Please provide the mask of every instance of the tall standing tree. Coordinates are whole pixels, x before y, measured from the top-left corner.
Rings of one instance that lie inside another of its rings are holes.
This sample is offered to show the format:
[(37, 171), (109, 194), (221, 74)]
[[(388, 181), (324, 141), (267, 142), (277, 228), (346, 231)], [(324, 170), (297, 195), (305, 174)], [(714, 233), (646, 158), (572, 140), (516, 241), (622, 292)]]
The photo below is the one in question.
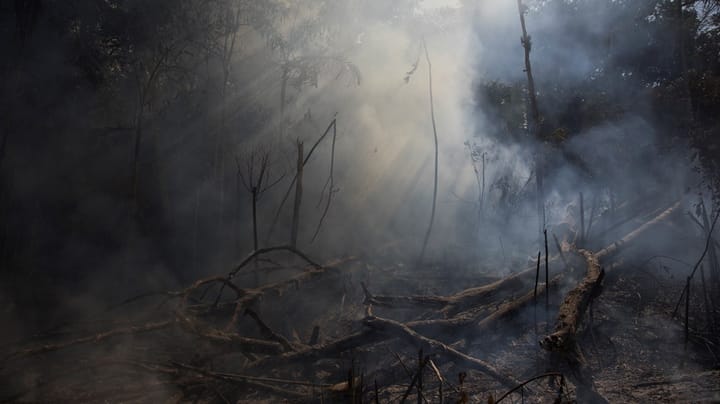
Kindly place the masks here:
[(527, 33), (525, 18), (526, 8), (521, 0), (517, 2), (522, 34), (521, 41), (524, 51), (524, 61), (525, 71), (527, 78), (527, 93), (529, 108), (528, 130), (532, 136), (537, 139), (538, 144), (535, 154), (535, 170), (537, 201), (537, 211), (539, 223), (538, 235), (541, 235), (545, 227), (545, 201), (544, 178), (544, 141), (539, 131), (540, 125), (540, 116), (535, 87), (535, 82), (532, 71), (532, 65), (530, 59), (530, 55), (532, 47), (531, 37)]

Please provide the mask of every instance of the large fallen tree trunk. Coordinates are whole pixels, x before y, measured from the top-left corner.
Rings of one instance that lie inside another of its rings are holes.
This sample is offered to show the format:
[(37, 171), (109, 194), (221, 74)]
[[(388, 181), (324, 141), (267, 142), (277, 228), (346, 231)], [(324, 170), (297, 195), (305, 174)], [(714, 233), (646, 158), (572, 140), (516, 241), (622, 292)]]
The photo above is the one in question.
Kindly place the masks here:
[(577, 397), (579, 402), (598, 403), (607, 403), (606, 399), (597, 392), (592, 375), (583, 358), (576, 343), (575, 338), (584, 312), (590, 303), (592, 298), (599, 294), (604, 275), (604, 271), (600, 266), (596, 255), (586, 250), (579, 250), (580, 254), (585, 257), (587, 268), (586, 275), (578, 285), (568, 293), (559, 308), (558, 319), (554, 332), (541, 340), (540, 345), (547, 350), (562, 353), (562, 357), (566, 359), (574, 373), (577, 389)]
[(575, 343), (575, 337), (582, 315), (588, 306), (593, 296), (597, 295), (600, 289), (602, 281), (604, 277), (604, 271), (600, 266), (597, 256), (586, 250), (578, 251), (585, 257), (587, 265), (587, 271), (583, 280), (573, 289), (567, 294), (559, 309), (558, 318), (554, 332), (541, 340), (541, 346), (547, 350), (558, 351), (572, 349)]
[(665, 220), (680, 207), (682, 201), (678, 201), (672, 205), (657, 216), (641, 225), (633, 231), (629, 233), (619, 240), (599, 251), (595, 254), (598, 259), (602, 259), (615, 254), (628, 243), (632, 242), (644, 233), (656, 225)]
[(600, 294), (604, 271), (600, 265), (600, 259), (609, 257), (616, 253), (628, 243), (636, 239), (652, 227), (666, 219), (680, 206), (681, 202), (678, 201), (653, 219), (645, 223), (619, 240), (596, 253), (585, 250), (578, 251), (584, 256), (587, 268), (585, 276), (578, 285), (568, 293), (559, 308), (558, 319), (553, 333), (543, 338), (540, 343), (543, 348), (552, 352), (561, 353), (575, 372), (578, 383), (578, 399), (588, 402), (597, 403), (603, 403), (608, 401), (596, 391), (591, 373), (585, 364), (576, 342), (576, 338), (584, 313), (594, 298)]
[[(507, 294), (522, 291), (530, 282), (537, 267), (533, 266), (514, 274), (486, 285), (470, 288), (449, 296), (388, 296), (372, 294), (364, 284), (365, 303), (381, 307), (396, 308), (427, 308), (440, 310), (447, 317), (453, 317), (466, 310), (490, 303), (501, 294)], [(623, 247), (634, 240), (656, 224), (666, 219), (680, 206), (681, 202), (678, 201), (657, 216), (595, 254), (598, 259), (609, 257), (617, 253)], [(550, 258), (548, 263), (554, 263), (559, 259), (559, 255)]]
[(555, 331), (541, 340), (541, 344), (545, 349), (553, 351), (569, 351), (574, 350), (575, 338), (584, 313), (593, 298), (599, 294), (600, 286), (604, 276), (604, 272), (600, 266), (599, 259), (609, 257), (618, 252), (622, 247), (636, 239), (642, 234), (669, 217), (680, 205), (680, 200), (654, 218), (639, 227), (622, 238), (596, 253), (585, 250), (580, 250), (586, 261), (587, 268), (585, 277), (576, 287), (569, 292), (560, 306)]

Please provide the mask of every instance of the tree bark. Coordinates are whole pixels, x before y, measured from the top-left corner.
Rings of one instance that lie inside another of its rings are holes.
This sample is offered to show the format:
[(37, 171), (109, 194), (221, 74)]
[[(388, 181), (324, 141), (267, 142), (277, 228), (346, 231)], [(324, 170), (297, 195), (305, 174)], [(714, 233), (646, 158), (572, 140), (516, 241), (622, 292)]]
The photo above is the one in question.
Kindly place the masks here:
[(543, 338), (541, 345), (544, 349), (554, 351), (564, 351), (571, 350), (575, 344), (575, 336), (579, 327), (583, 314), (590, 303), (592, 298), (599, 293), (602, 281), (604, 277), (604, 271), (600, 266), (599, 261), (597, 256), (589, 251), (585, 250), (580, 250), (586, 261), (587, 271), (583, 280), (573, 289), (567, 294), (559, 309), (557, 324), (553, 333)]
[(542, 138), (539, 131), (540, 123), (540, 118), (530, 56), (532, 46), (530, 37), (528, 37), (525, 20), (525, 7), (521, 0), (517, 1), (522, 33), (521, 41), (524, 51), (524, 63), (528, 86), (528, 95), (530, 119), (528, 121), (528, 129), (531, 135), (537, 138), (539, 145), (536, 151), (535, 158), (535, 167), (537, 198), (537, 207), (539, 223), (540, 234), (545, 227), (545, 219), (544, 204), (545, 200), (544, 189), (544, 154)]
[(297, 170), (295, 194), (293, 213), (290, 245), (294, 248), (297, 246), (297, 242), (300, 219), (300, 212), (303, 192), (302, 181), (304, 161), (303, 143), (298, 140), (297, 145)]

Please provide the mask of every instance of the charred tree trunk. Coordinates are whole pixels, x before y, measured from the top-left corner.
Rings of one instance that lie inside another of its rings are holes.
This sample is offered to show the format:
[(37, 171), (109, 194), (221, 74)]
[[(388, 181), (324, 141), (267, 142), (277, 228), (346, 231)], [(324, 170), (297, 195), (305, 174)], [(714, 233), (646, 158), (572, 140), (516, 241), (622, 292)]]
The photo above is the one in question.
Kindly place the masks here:
[(304, 164), (304, 160), (303, 143), (298, 140), (297, 145), (297, 171), (294, 204), (292, 222), (290, 246), (297, 247), (297, 242), (300, 218), (300, 213), (303, 189), (302, 184), (302, 180)]
[(523, 5), (522, 0), (518, 0), (518, 8), (522, 32), (521, 42), (524, 50), (524, 63), (528, 86), (528, 96), (529, 110), (528, 129), (531, 135), (535, 137), (539, 143), (538, 147), (535, 154), (535, 166), (537, 201), (537, 208), (539, 224), (539, 235), (545, 227), (545, 212), (544, 205), (545, 201), (544, 188), (544, 153), (541, 135), (539, 130), (540, 126), (540, 118), (530, 56), (532, 45), (530, 35), (528, 37), (525, 20), (525, 15), (526, 7)]
[(253, 251), (257, 251), (259, 247), (258, 242), (257, 219), (257, 207), (258, 191), (256, 187), (252, 189), (252, 210), (253, 232)]
[(547, 336), (541, 341), (541, 345), (548, 350), (567, 350), (575, 344), (575, 338), (582, 316), (589, 304), (592, 298), (599, 292), (601, 283), (604, 277), (604, 271), (600, 266), (597, 255), (585, 250), (579, 250), (586, 260), (587, 270), (586, 277), (572, 290), (568, 293), (560, 307), (558, 317), (557, 324), (553, 333)]
[(142, 123), (143, 118), (139, 116), (135, 125), (135, 135), (133, 153), (133, 165), (131, 177), (130, 202), (131, 202), (131, 214), (134, 218), (138, 212), (138, 192), (139, 170), (139, 162), (143, 132)]

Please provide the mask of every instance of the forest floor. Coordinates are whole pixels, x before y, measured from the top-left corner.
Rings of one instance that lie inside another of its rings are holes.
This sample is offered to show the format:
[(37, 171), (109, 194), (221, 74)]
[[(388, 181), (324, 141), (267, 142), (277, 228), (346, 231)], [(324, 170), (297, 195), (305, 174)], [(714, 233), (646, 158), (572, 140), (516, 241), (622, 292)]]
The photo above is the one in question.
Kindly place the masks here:
[[(700, 326), (705, 319), (718, 318), (696, 293), (675, 317), (673, 312), (686, 280), (659, 264), (624, 262), (622, 251), (584, 255), (574, 248), (549, 258), (549, 289), (533, 260), (514, 264), (528, 269), (499, 271), (474, 265), (433, 263), (418, 267), (400, 259), (396, 246), (362, 257), (345, 257), (319, 264), (293, 248), (268, 249), (248, 258), (228, 275), (202, 279), (182, 290), (148, 294), (40, 334), (5, 345), (0, 378), (0, 399), (4, 402), (330, 402), (569, 402), (720, 402), (720, 371), (716, 336)], [(569, 336), (558, 314), (579, 302), (579, 314)], [(592, 257), (601, 256), (600, 277), (591, 278)], [(554, 335), (564, 336), (559, 345), (540, 343)], [(645, 222), (668, 217), (654, 211)], [(272, 255), (274, 261), (253, 261)], [(689, 314), (686, 338), (685, 311)]]

